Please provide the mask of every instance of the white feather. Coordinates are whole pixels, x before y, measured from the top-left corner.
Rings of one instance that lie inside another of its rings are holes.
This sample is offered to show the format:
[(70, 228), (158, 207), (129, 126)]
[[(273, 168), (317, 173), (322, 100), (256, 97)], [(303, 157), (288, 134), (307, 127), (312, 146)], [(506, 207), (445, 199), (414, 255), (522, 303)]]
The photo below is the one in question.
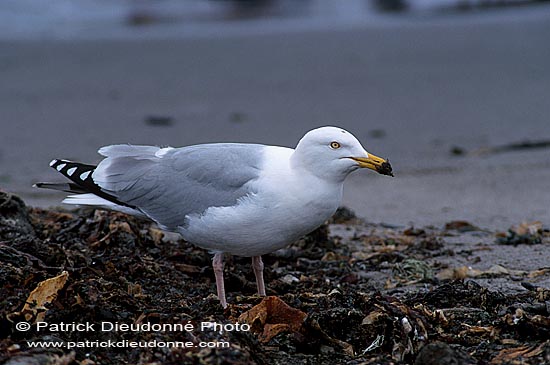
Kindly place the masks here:
[(97, 196), (91, 193), (84, 194), (80, 194), (70, 195), (65, 198), (61, 203), (76, 205), (80, 205), (95, 206), (103, 208), (108, 209), (119, 211), (128, 214), (140, 217), (146, 217), (143, 213), (135, 209), (125, 206), (120, 205)]

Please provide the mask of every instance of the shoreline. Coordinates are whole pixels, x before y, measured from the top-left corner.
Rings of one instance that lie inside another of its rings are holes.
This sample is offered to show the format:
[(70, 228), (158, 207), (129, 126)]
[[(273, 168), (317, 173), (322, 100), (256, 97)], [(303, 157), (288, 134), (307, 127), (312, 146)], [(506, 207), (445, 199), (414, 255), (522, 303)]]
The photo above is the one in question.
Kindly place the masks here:
[[(334, 32), (304, 32), (219, 39), (193, 39), (156, 41), (22, 42), (0, 42), (0, 108), (3, 112), (0, 139), (0, 188), (20, 195), (33, 206), (59, 205), (63, 195), (39, 192), (30, 186), (37, 181), (63, 181), (63, 177), (47, 166), (52, 158), (64, 158), (91, 163), (99, 162), (98, 148), (107, 144), (124, 143), (178, 146), (211, 142), (250, 142), (293, 147), (306, 131), (324, 125), (338, 125), (352, 132), (370, 153), (390, 158), (397, 177), (390, 179), (366, 173), (354, 173), (346, 184), (343, 203), (369, 221), (405, 226), (441, 225), (450, 220), (468, 220), (479, 226), (503, 230), (522, 221), (550, 221), (549, 191), (550, 167), (545, 149), (458, 156), (451, 153), (456, 146), (467, 151), (521, 142), (550, 139), (550, 107), (545, 96), (550, 95), (550, 49), (545, 46), (550, 35), (550, 22), (541, 20), (523, 23), (505, 21), (485, 24), (410, 27), (356, 29)], [(150, 125), (150, 117), (169, 118), (169, 125)]]

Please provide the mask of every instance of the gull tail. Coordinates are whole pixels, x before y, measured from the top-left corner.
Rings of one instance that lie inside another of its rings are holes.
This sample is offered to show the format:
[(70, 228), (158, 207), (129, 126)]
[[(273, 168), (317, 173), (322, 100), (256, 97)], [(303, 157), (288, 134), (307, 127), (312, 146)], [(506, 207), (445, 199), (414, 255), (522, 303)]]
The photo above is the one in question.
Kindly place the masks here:
[(93, 179), (93, 173), (97, 166), (60, 159), (54, 159), (48, 164), (73, 182), (65, 183), (50, 183), (40, 182), (33, 185), (35, 187), (63, 191), (75, 194), (67, 196), (62, 202), (66, 204), (82, 205), (99, 206), (105, 208), (119, 211), (133, 215), (140, 216), (145, 215), (135, 207), (129, 204), (123, 202), (113, 195), (103, 190)]

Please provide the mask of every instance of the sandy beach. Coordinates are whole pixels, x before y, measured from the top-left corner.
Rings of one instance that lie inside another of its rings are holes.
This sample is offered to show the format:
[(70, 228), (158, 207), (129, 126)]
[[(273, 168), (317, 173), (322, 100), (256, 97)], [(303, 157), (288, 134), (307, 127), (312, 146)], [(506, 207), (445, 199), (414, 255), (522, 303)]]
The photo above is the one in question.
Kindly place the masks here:
[(307, 130), (324, 125), (338, 125), (354, 133), (371, 153), (390, 158), (396, 175), (394, 179), (364, 172), (355, 173), (346, 186), (344, 204), (369, 221), (397, 225), (439, 225), (461, 218), (482, 227), (505, 229), (524, 220), (550, 221), (550, 162), (548, 149), (527, 149), (499, 153), (454, 155), (451, 151), (456, 147), (467, 152), (516, 142), (550, 140), (550, 67), (550, 13), (542, 6), (540, 15), (527, 12), (523, 20), (520, 9), (514, 18), (469, 21), (457, 19), (447, 23), (430, 21), (402, 25), (364, 26), (337, 29), (196, 37), (178, 39), (1, 41), (0, 46), (0, 188), (22, 196), (29, 205), (46, 206), (58, 205), (64, 194), (30, 188), (35, 181), (62, 181), (62, 177), (47, 166), (50, 159), (59, 157), (90, 162), (99, 162), (98, 147), (114, 143), (148, 144), (180, 146), (191, 144), (224, 141), (249, 142), (293, 146)]
[[(92, 15), (68, 1), (58, 1), (63, 16), (68, 8), (82, 17), (57, 26), (57, 13), (39, 15), (53, 3), (34, 9), (32, 0), (10, 1), (12, 10), (28, 7), (40, 21), (34, 30), (15, 27), (27, 20), (24, 16), (7, 21), (0, 4), (0, 364), (220, 364), (537, 364), (550, 363), (550, 270), (547, 263), (550, 240), (550, 6), (507, 4), (506, 9), (442, 10), (395, 15), (354, 12), (365, 7), (365, 1), (300, 3), (319, 6), (319, 17), (307, 20), (286, 17), (187, 23), (175, 16), (163, 24), (123, 25), (112, 16), (104, 23), (92, 20), (107, 2), (88, 0)], [(391, 160), (395, 178), (358, 170), (346, 182), (343, 204), (355, 212), (342, 208), (320, 228), (282, 249), (263, 256), (267, 298), (256, 295), (257, 285), (248, 257), (225, 257), (224, 278), (229, 305), (224, 310), (218, 300), (212, 254), (151, 223), (120, 213), (101, 210), (56, 208), (66, 194), (32, 187), (32, 183), (65, 179), (47, 164), (55, 157), (97, 164), (99, 147), (116, 143), (180, 146), (208, 142), (253, 142), (293, 147), (306, 131), (324, 125), (338, 125), (351, 131), (371, 153)], [(58, 329), (61, 324), (192, 325), (190, 331), (100, 330)], [(199, 331), (202, 321), (227, 326), (250, 325), (250, 331)], [(347, 15), (324, 19), (330, 4), (337, 4)], [(175, 340), (190, 346), (168, 346)], [(192, 6), (218, 3), (194, 1)], [(284, 6), (291, 2), (264, 2)], [(50, 322), (47, 332), (38, 326)]]

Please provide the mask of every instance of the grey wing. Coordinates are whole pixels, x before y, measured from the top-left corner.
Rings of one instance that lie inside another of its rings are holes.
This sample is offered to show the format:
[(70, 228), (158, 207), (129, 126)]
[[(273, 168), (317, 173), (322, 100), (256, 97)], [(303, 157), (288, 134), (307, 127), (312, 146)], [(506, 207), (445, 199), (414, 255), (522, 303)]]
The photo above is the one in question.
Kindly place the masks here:
[(213, 206), (229, 206), (235, 204), (239, 198), (254, 192), (249, 183), (258, 177), (261, 164), (263, 146), (251, 144), (206, 144), (179, 148), (162, 148), (146, 146), (115, 145), (102, 148), (99, 152), (107, 157), (98, 166), (92, 175), (94, 182), (100, 186), (102, 190), (114, 196), (120, 201), (135, 207), (155, 221), (171, 230), (185, 224), (187, 214), (199, 214)]

